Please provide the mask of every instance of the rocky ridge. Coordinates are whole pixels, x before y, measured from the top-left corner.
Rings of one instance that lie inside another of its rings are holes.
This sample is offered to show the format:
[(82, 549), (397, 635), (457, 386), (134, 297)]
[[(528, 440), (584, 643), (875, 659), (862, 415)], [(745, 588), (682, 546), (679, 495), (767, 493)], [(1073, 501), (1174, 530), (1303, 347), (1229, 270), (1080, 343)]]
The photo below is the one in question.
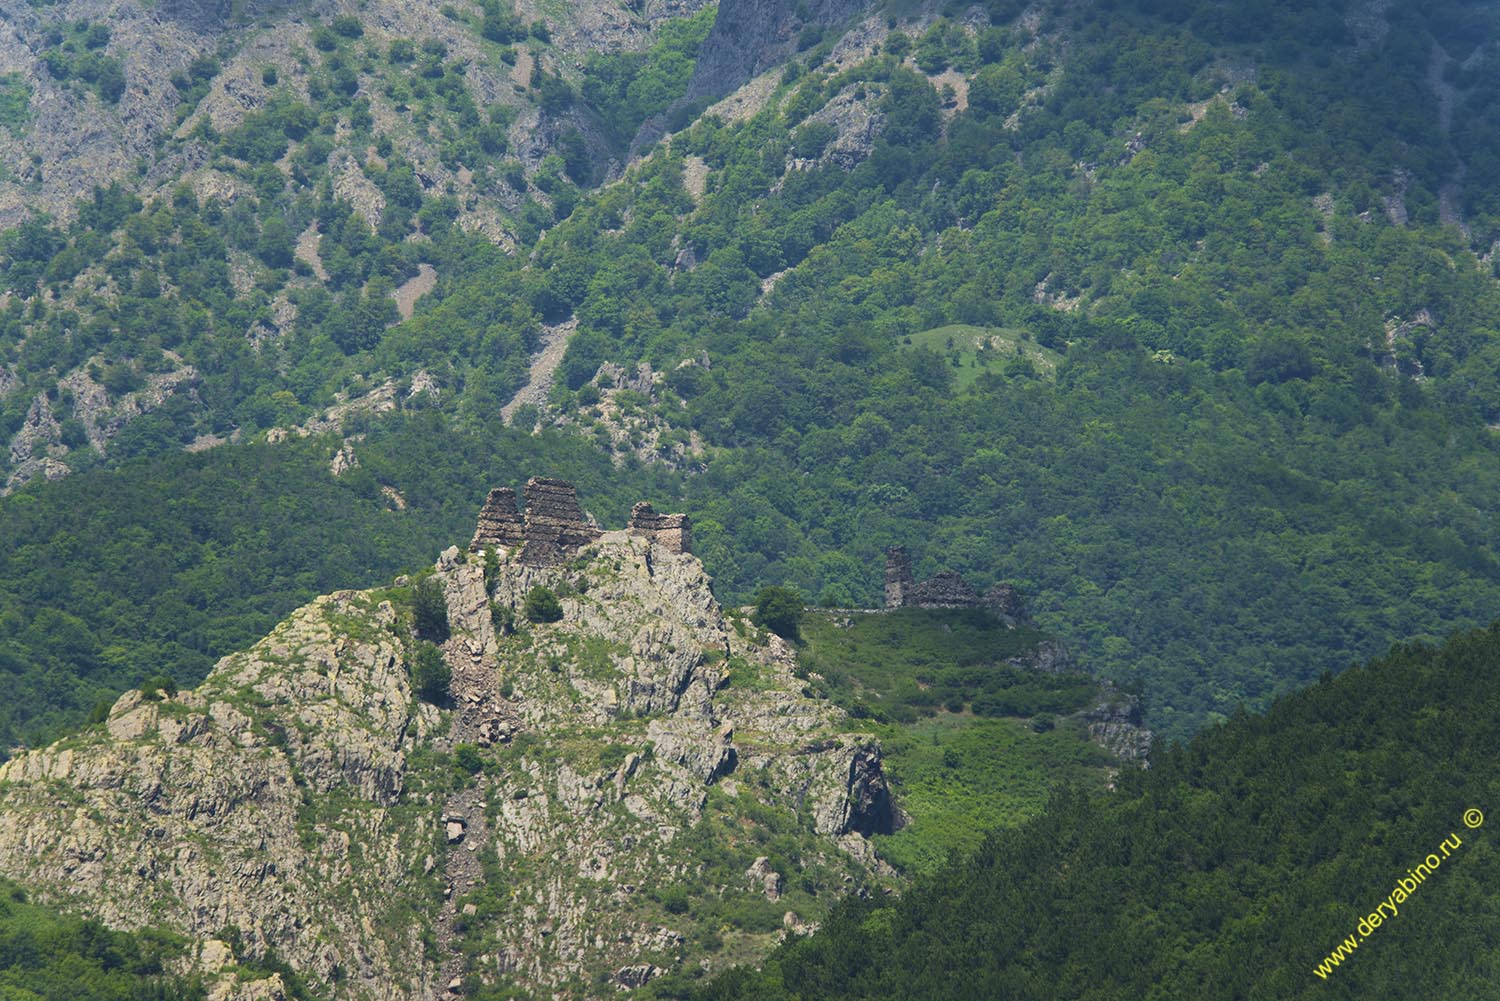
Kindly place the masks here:
[[(685, 962), (714, 963), (690, 911), (678, 905), (687, 884), (730, 911), (770, 907), (767, 871), (748, 882), (744, 874), (764, 852), (755, 832), (795, 851), (801, 880), (776, 894), (776, 924), (803, 925), (849, 888), (882, 884), (889, 873), (864, 839), (899, 822), (881, 772), (879, 745), (834, 707), (803, 695), (791, 648), (724, 614), (696, 557), (627, 531), (607, 531), (548, 566), (527, 565), (513, 548), (445, 552), (431, 574), (446, 598), (450, 634), (440, 647), (451, 676), (451, 701), (441, 709), (416, 698), (408, 667), (424, 642), (411, 637), (408, 587), (327, 595), (298, 611), (253, 649), (225, 658), (198, 689), (173, 696), (126, 693), (97, 727), (0, 767), (0, 871), (120, 926), (166, 925), (206, 941), (235, 928), (247, 954), (275, 951), (331, 997), (418, 998), (478, 983), (513, 983), (576, 994), (636, 985)], [(541, 586), (560, 596), (561, 620), (519, 625), (528, 595)], [(774, 940), (763, 922), (725, 933), (744, 951)], [(263, 981), (226, 997), (275, 994)]]

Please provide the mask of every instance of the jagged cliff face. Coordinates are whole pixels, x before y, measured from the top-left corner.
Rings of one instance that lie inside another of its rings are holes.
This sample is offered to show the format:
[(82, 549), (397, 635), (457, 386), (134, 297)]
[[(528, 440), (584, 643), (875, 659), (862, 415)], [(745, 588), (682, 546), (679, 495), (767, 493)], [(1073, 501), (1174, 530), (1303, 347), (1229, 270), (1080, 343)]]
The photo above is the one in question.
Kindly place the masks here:
[[(235, 925), (252, 953), (273, 949), (335, 997), (415, 998), (478, 983), (519, 982), (576, 996), (639, 984), (682, 962), (709, 959), (689, 908), (673, 903), (672, 887), (690, 883), (718, 906), (775, 907), (797, 926), (849, 888), (880, 881), (882, 868), (863, 838), (895, 823), (876, 744), (833, 707), (803, 696), (790, 649), (725, 617), (696, 558), (614, 531), (562, 566), (526, 567), (505, 552), (487, 576), (482, 554), (445, 553), (434, 574), (447, 599), (451, 635), (442, 648), (453, 678), (451, 708), (427, 706), (412, 695), (403, 592), (339, 592), (304, 607), (252, 650), (226, 658), (199, 689), (157, 702), (134, 692), (120, 698), (103, 727), (15, 759), (0, 769), (0, 871), (124, 927), (165, 923), (206, 940)], [(503, 624), (537, 585), (560, 593), (563, 617), (507, 636)], [(795, 851), (804, 886), (788, 888), (755, 835), (771, 831)], [(732, 933), (725, 953), (763, 948), (774, 936), (765, 928)], [(214, 943), (204, 957), (222, 965), (222, 949)]]
[(721, 0), (713, 29), (705, 40), (689, 89), (689, 97), (709, 96), (719, 97), (730, 93), (753, 77), (780, 62), (795, 51), (799, 32), (805, 28), (831, 28), (841, 25), (861, 12), (877, 6), (870, 0), (806, 0), (797, 4), (781, 0)]

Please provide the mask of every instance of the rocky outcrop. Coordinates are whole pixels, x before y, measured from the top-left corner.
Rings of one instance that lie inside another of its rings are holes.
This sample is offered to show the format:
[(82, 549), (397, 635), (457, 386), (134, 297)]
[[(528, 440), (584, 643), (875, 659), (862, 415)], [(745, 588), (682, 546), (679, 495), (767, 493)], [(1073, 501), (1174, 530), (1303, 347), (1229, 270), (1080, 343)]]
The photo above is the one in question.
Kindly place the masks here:
[(348, 591), (318, 599), (298, 612), (252, 650), (226, 658), (199, 689), (157, 702), (133, 691), (119, 698), (102, 727), (61, 744), (19, 755), (0, 770), (0, 871), (52, 896), (68, 899), (111, 925), (166, 924), (207, 939), (228, 925), (238, 928), (251, 955), (271, 949), (318, 981), (342, 980), (376, 999), (412, 996), (427, 989), (418, 923), (377, 933), (392, 901), (425, 893), (418, 866), (431, 837), (414, 817), (391, 812), (407, 795), (409, 751), (431, 737), (438, 713), (412, 700), (391, 604)]
[[(119, 926), (164, 925), (205, 940), (234, 925), (250, 956), (275, 950), (325, 994), (393, 1001), (440, 996), (448, 983), (522, 983), (540, 995), (578, 983), (638, 985), (685, 963), (712, 963), (688, 914), (663, 911), (656, 892), (680, 882), (717, 900), (760, 900), (783, 892), (785, 874), (755, 869), (765, 849), (753, 834), (768, 816), (794, 840), (799, 873), (836, 890), (798, 907), (814, 919), (846, 889), (881, 886), (890, 876), (865, 837), (897, 825), (876, 742), (833, 705), (805, 695), (791, 646), (732, 626), (697, 558), (627, 531), (600, 532), (583, 521), (571, 487), (533, 480), (527, 508), (563, 536), (571, 530), (593, 540), (563, 563), (528, 563), (522, 547), (495, 546), (498, 566), (451, 546), (431, 572), (446, 601), (451, 636), (440, 647), (452, 679), (441, 709), (415, 699), (407, 665), (416, 653), (405, 606), (410, 581), (391, 591), (337, 593), (311, 602), (249, 651), (223, 659), (200, 688), (168, 699), (122, 696), (101, 727), (17, 757), (0, 768), (0, 872)], [(524, 600), (538, 586), (560, 596), (561, 621), (525, 623)], [(699, 830), (719, 831), (709, 851)], [(485, 509), (507, 509), (504, 493)]]
[(863, 10), (875, 6), (868, 0), (808, 0), (794, 5), (775, 0), (721, 0), (713, 26), (700, 49), (688, 90), (688, 98), (724, 96), (795, 51), (798, 33), (807, 26), (829, 28), (842, 24)]
[(1105, 681), (1101, 683), (1101, 695), (1084, 715), (1090, 738), (1123, 761), (1136, 763), (1141, 767), (1147, 767), (1153, 733), (1143, 725), (1143, 716), (1139, 700), (1136, 696), (1120, 691), (1111, 682)]
[(1022, 656), (1010, 658), (1007, 662), (1015, 666), (1044, 673), (1060, 674), (1078, 672), (1078, 667), (1067, 648), (1061, 641), (1050, 638), (1039, 640), (1035, 647)]
[(883, 773), (878, 745), (872, 742), (855, 748), (847, 758), (847, 772), (836, 780), (838, 795), (823, 798), (823, 806), (815, 815), (815, 829), (820, 833), (836, 835), (854, 833), (867, 837), (874, 834), (890, 834), (899, 826), (898, 815), (893, 805)]

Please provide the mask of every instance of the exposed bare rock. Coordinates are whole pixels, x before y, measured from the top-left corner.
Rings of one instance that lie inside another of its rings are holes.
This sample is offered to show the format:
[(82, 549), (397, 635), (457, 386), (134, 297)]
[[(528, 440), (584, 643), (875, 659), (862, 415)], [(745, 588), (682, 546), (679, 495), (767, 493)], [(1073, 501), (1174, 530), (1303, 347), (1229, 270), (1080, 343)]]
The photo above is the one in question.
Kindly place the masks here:
[(840, 24), (872, 5), (866, 0), (812, 0), (795, 6), (768, 0), (721, 0), (713, 27), (700, 50), (688, 91), (690, 97), (725, 95), (777, 62), (794, 48), (797, 34), (802, 24), (832, 26)]
[(836, 835), (855, 833), (865, 836), (892, 832), (900, 826), (900, 820), (892, 802), (883, 773), (878, 745), (872, 742), (855, 746), (850, 754), (840, 754), (828, 763), (840, 762), (845, 770), (842, 775), (832, 772), (832, 792), (821, 797), (815, 816), (815, 828), (819, 833)]
[(652, 964), (638, 964), (622, 967), (616, 971), (614, 977), (615, 982), (622, 988), (631, 989), (643, 986), (662, 974), (664, 970)]
[(45, 395), (39, 394), (32, 402), (21, 427), (12, 438), (10, 449), (10, 461), (12, 465), (20, 466), (39, 459), (44, 456), (49, 445), (58, 439), (60, 426)]
[(342, 154), (336, 152), (330, 156), (329, 165), (333, 180), (333, 191), (336, 197), (348, 202), (355, 211), (362, 215), (372, 229), (377, 228), (383, 216), (385, 205), (384, 195), (364, 173), (352, 155), (346, 152)]
[(1148, 755), (1153, 736), (1152, 732), (1144, 727), (1139, 701), (1136, 697), (1120, 691), (1107, 681), (1101, 684), (1101, 696), (1084, 715), (1091, 738), (1121, 760), (1134, 762), (1146, 768)]
[(772, 868), (766, 855), (756, 858), (752, 864), (746, 871), (746, 876), (753, 888), (763, 893), (767, 899), (773, 902), (779, 900), (784, 884), (784, 877)]
[[(225, 658), (199, 689), (159, 703), (128, 692), (113, 707), (103, 728), (58, 746), (22, 754), (0, 767), (0, 870), (52, 895), (66, 896), (114, 926), (166, 923), (206, 939), (227, 925), (238, 926), (252, 955), (270, 947), (320, 981), (338, 974), (375, 998), (405, 997), (391, 971), (402, 970), (415, 990), (425, 985), (419, 928), (374, 932), (391, 893), (412, 892), (412, 863), (427, 834), (380, 818), (403, 795), (408, 751), (431, 732), (437, 714), (412, 700), (391, 607), (349, 591), (319, 599), (298, 612), (252, 650)], [(348, 625), (356, 620), (373, 626), (368, 635), (352, 636)], [(226, 996), (274, 998), (274, 983), (263, 993)], [(356, 846), (349, 832), (368, 832)]]
[(806, 170), (831, 164), (850, 171), (873, 153), (876, 140), (884, 130), (885, 118), (877, 109), (879, 94), (869, 85), (849, 85), (806, 120), (808, 124), (830, 126), (834, 131), (834, 137), (816, 158), (789, 160), (789, 169)]
[[(835, 887), (880, 885), (891, 875), (864, 837), (897, 825), (875, 744), (831, 704), (804, 696), (792, 647), (733, 628), (697, 559), (622, 530), (601, 532), (586, 522), (570, 486), (534, 480), (527, 515), (589, 538), (564, 564), (533, 565), (505, 546), (487, 574), (483, 555), (446, 549), (433, 570), (446, 601), (451, 635), (441, 648), (452, 678), (445, 710), (415, 700), (408, 677), (409, 642), (404, 616), (382, 592), (341, 592), (313, 601), (250, 650), (224, 659), (199, 689), (163, 700), (132, 692), (118, 700), (103, 726), (0, 766), (0, 871), (121, 926), (166, 925), (206, 940), (228, 925), (239, 927), (249, 955), (273, 949), (319, 986), (376, 999), (428, 999), (455, 980), (513, 978), (546, 992), (580, 980), (639, 985), (682, 963), (708, 959), (643, 889), (691, 878), (695, 891), (748, 900), (780, 894), (784, 884), (750, 839), (717, 847), (736, 861), (723, 885), (707, 885), (689, 833), (710, 818), (735, 831), (746, 795), (797, 834), (800, 864)], [(232, 960), (206, 941), (200, 953), (211, 997), (273, 1001), (285, 986), (273, 980), (228, 984)], [(516, 614), (538, 585), (560, 594), (563, 620), (516, 628)], [(495, 943), (494, 964), (469, 965), (459, 939), (474, 924)], [(482, 754), (483, 768), (455, 788), (450, 753)], [(503, 890), (486, 885), (494, 863), (507, 875)], [(729, 664), (745, 683), (725, 684)]]
[[(702, 470), (706, 444), (696, 430), (676, 428), (666, 415), (659, 392), (665, 377), (645, 362), (638, 363), (633, 369), (607, 362), (600, 366), (592, 383), (599, 393), (598, 403), (584, 408), (578, 415), (563, 415), (556, 420), (558, 424), (580, 424), (597, 435), (606, 435), (616, 465), (632, 455), (641, 462), (663, 465), (671, 469)], [(697, 359), (688, 358), (683, 363), (697, 365)]]
[(337, 478), (360, 464), (354, 450), (352, 441), (346, 440), (330, 462), (330, 473)]
[(1010, 659), (1008, 662), (1014, 665), (1046, 673), (1065, 673), (1076, 672), (1078, 668), (1066, 646), (1061, 641), (1054, 639), (1044, 639), (1030, 652), (1024, 656)]

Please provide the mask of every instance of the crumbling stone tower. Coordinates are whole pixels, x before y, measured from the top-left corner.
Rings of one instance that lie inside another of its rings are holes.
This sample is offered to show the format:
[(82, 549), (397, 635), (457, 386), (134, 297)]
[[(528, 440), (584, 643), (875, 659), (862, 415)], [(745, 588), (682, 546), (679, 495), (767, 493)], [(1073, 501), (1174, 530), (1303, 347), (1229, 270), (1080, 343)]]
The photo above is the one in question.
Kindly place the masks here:
[(913, 581), (910, 557), (904, 546), (898, 546), (887, 549), (884, 581), (885, 599), (885, 608), (890, 609), (903, 607), (908, 604), (913, 592)]
[(471, 552), (478, 552), (491, 547), (503, 547), (508, 549), (520, 545), (523, 541), (523, 524), (517, 505), (515, 491), (509, 488), (495, 488), (490, 491), (480, 512), (477, 529), (469, 548)]
[(525, 486), (526, 507), (523, 528), (523, 541), (520, 557), (521, 563), (537, 566), (556, 565), (563, 562), (568, 554), (597, 540), (602, 532), (586, 521), (577, 501), (575, 487), (567, 481), (550, 478), (531, 478)]
[[(518, 561), (529, 566), (554, 566), (565, 562), (580, 549), (599, 540), (604, 533), (586, 518), (578, 503), (574, 486), (565, 480), (533, 477), (526, 483), (524, 513), (518, 510), (516, 492), (508, 487), (490, 490), (479, 516), (477, 528), (469, 548), (476, 553), (492, 547), (512, 551), (519, 548)], [(631, 536), (647, 539), (671, 554), (691, 553), (691, 524), (687, 514), (657, 514), (648, 502), (635, 504), (626, 531)]]
[(957, 571), (943, 570), (926, 580), (916, 582), (913, 578), (910, 558), (904, 546), (895, 546), (886, 551), (884, 584), (886, 609), (909, 607), (934, 608), (984, 608), (1011, 628), (1032, 625), (1022, 594), (1010, 584), (996, 584), (981, 596)]

